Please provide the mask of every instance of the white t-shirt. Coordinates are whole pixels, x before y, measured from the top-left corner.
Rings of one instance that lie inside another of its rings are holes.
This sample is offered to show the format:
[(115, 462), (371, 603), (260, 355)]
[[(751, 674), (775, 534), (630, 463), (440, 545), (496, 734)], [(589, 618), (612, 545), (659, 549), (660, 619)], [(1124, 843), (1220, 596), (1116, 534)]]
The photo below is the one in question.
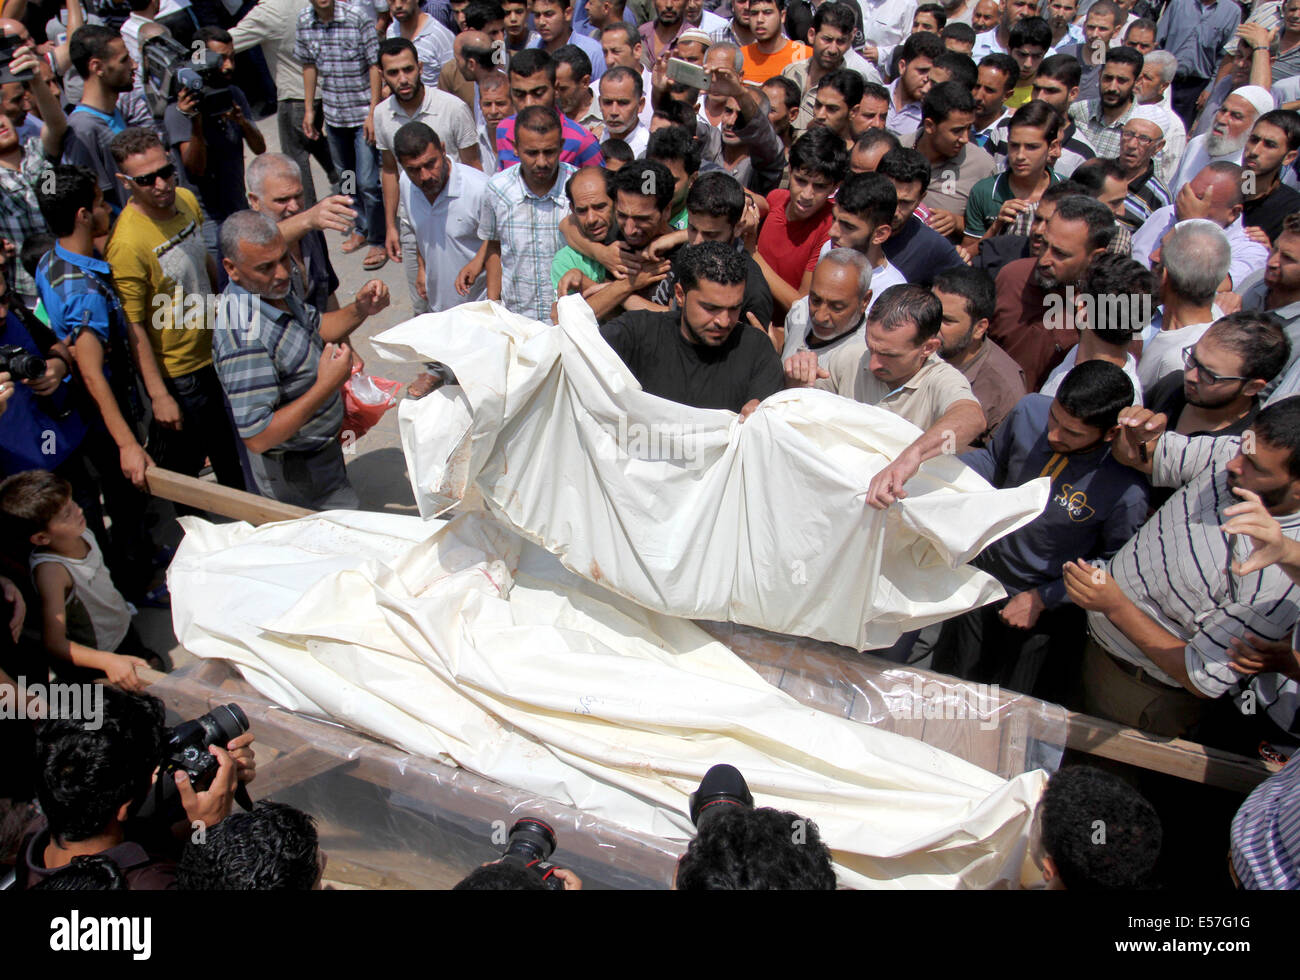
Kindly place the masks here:
[(481, 244), (478, 234), (480, 210), (489, 178), (486, 174), (467, 166), (452, 162), (447, 186), (432, 205), (403, 172), (399, 172), (399, 192), (402, 206), (415, 231), (417, 247), (425, 265), (425, 281), (430, 312), (441, 312), (463, 303), (484, 299), (486, 294), (486, 275), (481, 275), (468, 296), (462, 296), (455, 291), (455, 279), (460, 270), (473, 258)]
[[(1064, 377), (1077, 365), (1078, 346), (1076, 345), (1067, 353), (1066, 357), (1050, 374), (1040, 389), (1041, 394), (1055, 396)], [(1135, 396), (1134, 404), (1143, 405), (1143, 389), (1138, 373), (1138, 363), (1131, 353), (1126, 353), (1126, 359), (1123, 370), (1133, 385)]]
[(115, 587), (94, 537), (89, 531), (83, 531), (81, 537), (90, 549), (83, 559), (75, 559), (45, 551), (35, 552), (30, 559), (32, 575), (40, 564), (55, 563), (62, 565), (71, 577), (73, 585), (66, 603), (79, 602), (84, 609), (94, 637), (69, 637), (108, 652), (113, 652), (122, 643), (131, 625), (131, 608)]
[(1215, 320), (1170, 330), (1157, 329), (1148, 340), (1145, 332), (1141, 358), (1138, 365), (1138, 374), (1144, 393), (1149, 393), (1157, 383), (1169, 374), (1183, 371), (1183, 348), (1195, 344), (1208, 330)]

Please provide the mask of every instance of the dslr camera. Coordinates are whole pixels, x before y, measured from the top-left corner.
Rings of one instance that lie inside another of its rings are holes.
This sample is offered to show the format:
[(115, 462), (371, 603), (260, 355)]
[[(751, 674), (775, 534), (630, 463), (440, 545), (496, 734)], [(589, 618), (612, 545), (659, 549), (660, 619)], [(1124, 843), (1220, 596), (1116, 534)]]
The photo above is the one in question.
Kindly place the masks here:
[(31, 353), (19, 345), (2, 345), (0, 349), (0, 372), (8, 372), (15, 381), (38, 380), (45, 375), (47, 367), (44, 359)]
[(539, 876), (546, 887), (552, 890), (562, 891), (565, 887), (563, 880), (553, 874), (558, 866), (547, 861), (556, 849), (557, 839), (553, 829), (545, 822), (532, 818), (522, 818), (512, 826), (502, 859), (502, 863), (512, 863), (531, 870)]
[[(208, 713), (190, 721), (183, 722), (171, 729), (163, 749), (158, 778), (136, 814), (142, 818), (165, 816), (169, 823), (183, 818), (184, 814), (174, 780), (174, 774), (182, 771), (186, 773), (195, 792), (207, 790), (219, 768), (219, 762), (208, 750), (213, 744), (222, 747), (249, 729), (249, 722), (245, 714), (236, 703), (218, 706)], [(252, 811), (252, 802), (243, 783), (236, 787), (235, 798), (244, 809)]]
[(168, 35), (162, 34), (150, 38), (141, 45), (142, 71), (146, 101), (155, 117), (161, 120), (168, 105), (176, 101), (183, 89), (199, 95), (199, 112), (205, 116), (216, 116), (226, 112), (234, 106), (231, 91), (220, 71), (221, 57), (203, 47), (192, 52)]

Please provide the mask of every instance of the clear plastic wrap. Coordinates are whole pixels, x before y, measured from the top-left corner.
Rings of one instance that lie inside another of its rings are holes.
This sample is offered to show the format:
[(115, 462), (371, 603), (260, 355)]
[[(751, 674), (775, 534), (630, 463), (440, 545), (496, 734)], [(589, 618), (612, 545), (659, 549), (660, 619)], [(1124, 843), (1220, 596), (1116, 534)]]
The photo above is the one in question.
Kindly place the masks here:
[(193, 718), (220, 704), (235, 701), (245, 710), (256, 738), (257, 776), (249, 788), (253, 798), (273, 798), (308, 812), (316, 819), (328, 860), (325, 879), (358, 887), (448, 889), (481, 863), (500, 857), (500, 845), (513, 822), (525, 816), (543, 819), (553, 827), (559, 844), (553, 860), (578, 872), (587, 888), (668, 888), (684, 844), (642, 834), (427, 758), (413, 756), (350, 729), (285, 710), (255, 692), (227, 663), (206, 660), (166, 676), (149, 687), (178, 718)]
[[(589, 888), (665, 888), (685, 844), (645, 834), (427, 758), (412, 755), (344, 727), (285, 710), (255, 692), (227, 663), (207, 660), (161, 679), (152, 688), (178, 716), (189, 718), (234, 699), (246, 710), (257, 738), (258, 777), (251, 787), (254, 797), (269, 796), (315, 815), (330, 862), (327, 878), (356, 886), (391, 888), (448, 888), (483, 861), (495, 859), (512, 822), (525, 815), (544, 819), (555, 829), (559, 843), (556, 860), (576, 870)], [(915, 737), (1008, 779), (1037, 768), (1056, 769), (1063, 750), (1066, 722), (1064, 709), (1032, 698), (971, 685), (830, 644), (730, 624), (699, 623), (771, 683), (806, 705), (886, 730)]]
[(1066, 741), (1068, 715), (1063, 707), (993, 686), (970, 684), (949, 676), (897, 665), (871, 654), (808, 638), (780, 635), (737, 624), (698, 622), (700, 627), (726, 645), (768, 681), (803, 704), (876, 727), (918, 739), (1007, 779), (1040, 768), (1052, 773), (1059, 767)]

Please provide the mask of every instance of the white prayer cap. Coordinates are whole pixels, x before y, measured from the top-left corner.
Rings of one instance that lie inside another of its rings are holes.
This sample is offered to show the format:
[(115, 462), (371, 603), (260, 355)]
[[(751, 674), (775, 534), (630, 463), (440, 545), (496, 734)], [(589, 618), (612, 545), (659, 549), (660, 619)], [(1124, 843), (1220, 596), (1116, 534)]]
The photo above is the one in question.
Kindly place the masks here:
[(676, 39), (677, 42), (695, 42), (700, 44), (707, 49), (712, 46), (712, 40), (708, 34), (701, 29), (697, 28), (691, 28), (682, 32)]
[(1151, 104), (1149, 105), (1135, 105), (1130, 116), (1130, 120), (1143, 120), (1155, 124), (1160, 130), (1163, 136), (1171, 126), (1170, 113), (1159, 104)]
[(1269, 90), (1258, 85), (1247, 85), (1235, 89), (1230, 93), (1245, 100), (1253, 106), (1260, 115), (1272, 111), (1275, 106), (1275, 102)]

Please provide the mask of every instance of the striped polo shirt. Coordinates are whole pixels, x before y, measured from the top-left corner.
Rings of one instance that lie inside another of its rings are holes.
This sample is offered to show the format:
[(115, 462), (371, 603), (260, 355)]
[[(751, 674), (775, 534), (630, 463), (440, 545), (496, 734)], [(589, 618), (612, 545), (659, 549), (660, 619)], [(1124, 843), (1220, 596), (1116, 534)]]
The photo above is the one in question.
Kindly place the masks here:
[[(1160, 438), (1153, 461), (1152, 486), (1180, 488), (1114, 556), (1108, 570), (1127, 597), (1164, 629), (1186, 642), (1185, 664), (1191, 683), (1204, 695), (1215, 698), (1236, 687), (1243, 677), (1230, 668), (1229, 641), (1250, 632), (1273, 642), (1288, 637), (1300, 614), (1300, 592), (1275, 565), (1241, 577), (1230, 572), (1231, 561), (1245, 561), (1251, 550), (1250, 541), (1239, 535), (1232, 544), (1221, 529), (1224, 509), (1240, 501), (1229, 489), (1225, 465), (1240, 452), (1240, 437), (1187, 437), (1168, 431)], [(1088, 625), (1096, 641), (1114, 656), (1142, 668), (1153, 677), (1175, 688), (1181, 685), (1154, 664), (1104, 613), (1089, 611)], [(1287, 537), (1300, 541), (1299, 513), (1277, 517)]]
[[(283, 301), (288, 308), (283, 311), (231, 281), (222, 293), (213, 340), (214, 363), (241, 439), (254, 438), (270, 424), (273, 413), (306, 393), (315, 383), (324, 343), (319, 332), (320, 314), (313, 306), (301, 304), (291, 292)], [(296, 433), (267, 453), (317, 451), (338, 437), (344, 414), (342, 399), (337, 391), (324, 401)]]
[[(561, 115), (563, 140), (560, 157), (561, 162), (570, 164), (579, 169), (586, 166), (603, 166), (604, 162), (599, 143), (590, 132), (565, 116)], [(498, 162), (498, 170), (503, 171), (520, 162), (515, 150), (515, 127), (517, 116), (512, 114), (498, 125), (496, 139)]]
[(1119, 219), (1135, 231), (1140, 228), (1153, 213), (1163, 207), (1172, 206), (1173, 196), (1167, 186), (1156, 175), (1153, 161), (1148, 164), (1147, 172), (1129, 184), (1129, 192), (1125, 200), (1125, 214)]

